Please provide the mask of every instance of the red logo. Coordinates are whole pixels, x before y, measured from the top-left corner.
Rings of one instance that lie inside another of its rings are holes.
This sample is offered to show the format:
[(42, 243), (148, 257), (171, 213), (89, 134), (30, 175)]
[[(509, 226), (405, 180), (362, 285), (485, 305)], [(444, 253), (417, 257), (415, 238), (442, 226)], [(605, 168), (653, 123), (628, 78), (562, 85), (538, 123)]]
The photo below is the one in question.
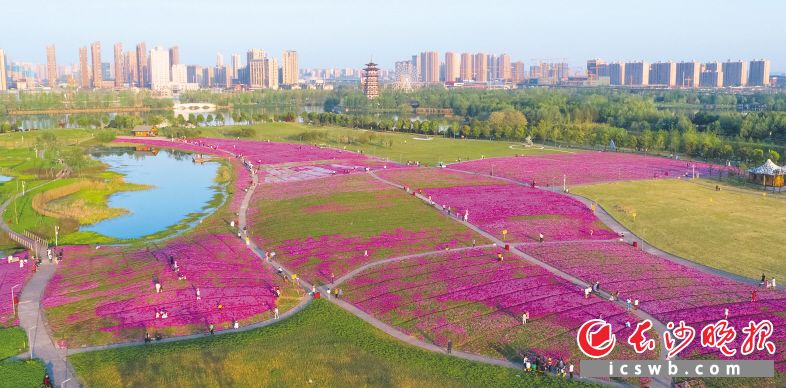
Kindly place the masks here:
[(774, 354), (776, 349), (774, 344), (769, 339), (774, 330), (772, 322), (769, 320), (761, 320), (758, 324), (752, 321), (750, 321), (748, 325), (741, 330), (746, 336), (742, 346), (741, 352), (743, 355), (747, 355), (753, 352), (754, 348), (759, 351), (765, 350), (770, 354)]
[(601, 319), (594, 319), (584, 323), (579, 329), (577, 333), (577, 342), (580, 350), (587, 356), (593, 358), (601, 358), (606, 356), (611, 353), (616, 343), (616, 336), (612, 333), (612, 325)]
[(635, 351), (639, 354), (643, 353), (648, 350), (654, 350), (656, 345), (656, 341), (652, 338), (648, 338), (643, 334), (652, 328), (652, 322), (648, 319), (638, 323), (636, 328), (634, 332), (630, 335), (628, 339), (628, 343), (633, 346)]
[(732, 344), (738, 335), (735, 328), (730, 326), (727, 320), (724, 319), (714, 323), (707, 324), (701, 331), (701, 346), (705, 347), (716, 348), (720, 350), (722, 354), (728, 357), (733, 357), (738, 350), (728, 347), (728, 344)]
[[(686, 325), (684, 321), (680, 321), (677, 326), (672, 322), (667, 323), (667, 330), (663, 336), (665, 347), (668, 351), (667, 359), (670, 359), (679, 354), (683, 350), (688, 347), (695, 337), (696, 331), (693, 327)], [(678, 344), (675, 339), (682, 340)]]

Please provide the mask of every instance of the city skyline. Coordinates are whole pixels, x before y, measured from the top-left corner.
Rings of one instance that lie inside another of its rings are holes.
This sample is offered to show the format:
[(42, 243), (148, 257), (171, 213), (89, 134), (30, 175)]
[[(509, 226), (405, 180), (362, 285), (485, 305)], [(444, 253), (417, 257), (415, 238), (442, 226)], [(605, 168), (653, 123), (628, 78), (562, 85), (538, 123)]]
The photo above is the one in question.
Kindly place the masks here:
[[(255, 10), (271, 15), (295, 15), (308, 23), (298, 24), (290, 18), (270, 17), (263, 23), (245, 23), (231, 17), (204, 19), (209, 2), (176, 0), (160, 4), (149, 0), (95, 4), (89, 0), (68, 0), (41, 7), (36, 28), (31, 30), (21, 17), (6, 21), (9, 30), (26, 30), (25, 38), (4, 42), (5, 53), (11, 60), (46, 63), (44, 47), (50, 44), (58, 46), (58, 63), (78, 63), (78, 48), (89, 42), (101, 41), (107, 48), (118, 42), (129, 48), (136, 42), (146, 42), (151, 46), (180, 47), (182, 63), (213, 64), (217, 52), (229, 55), (245, 52), (247, 47), (263, 46), (272, 53), (296, 48), (302, 68), (358, 67), (370, 58), (388, 68), (408, 52), (504, 52), (529, 64), (536, 58), (564, 58), (573, 67), (581, 67), (587, 58), (601, 57), (613, 61), (720, 61), (748, 58), (769, 58), (775, 66), (772, 72), (782, 72), (786, 57), (777, 44), (786, 34), (775, 26), (749, 18), (741, 18), (733, 7), (724, 7), (722, 2), (697, 1), (686, 4), (670, 0), (664, 2), (662, 9), (674, 9), (666, 25), (659, 17), (643, 18), (619, 0), (600, 3), (570, 2), (557, 12), (540, 4), (521, 4), (510, 1), (494, 1), (490, 9), (520, 9), (524, 12), (496, 12), (483, 19), (472, 13), (451, 12), (449, 20), (435, 19), (446, 6), (460, 8), (455, 2), (436, 1), (422, 4), (410, 0), (373, 4), (349, 0), (330, 4), (309, 0), (279, 4), (258, 4), (247, 0), (230, 2), (225, 8), (243, 10), (242, 14), (258, 14)], [(752, 4), (773, 14), (786, 10), (786, 4), (770, 1), (757, 1)], [(31, 4), (14, 3), (3, 6), (8, 14), (24, 14)], [(136, 13), (141, 9), (156, 9), (138, 18), (115, 18), (116, 14)], [(361, 18), (362, 4), (374, 7), (377, 18)], [(707, 5), (713, 8), (713, 19), (699, 17)], [(102, 61), (108, 62), (113, 50), (103, 50)], [(338, 19), (351, 17), (354, 23), (334, 23)], [(88, 3), (93, 10), (89, 15), (80, 12)], [(733, 29), (718, 20), (735, 20)], [(618, 34), (624, 30), (636, 30), (638, 34)], [(264, 38), (270, 36), (286, 36), (282, 39)], [(144, 21), (145, 29), (139, 29), (139, 21)], [(399, 28), (404, 20), (409, 28)]]

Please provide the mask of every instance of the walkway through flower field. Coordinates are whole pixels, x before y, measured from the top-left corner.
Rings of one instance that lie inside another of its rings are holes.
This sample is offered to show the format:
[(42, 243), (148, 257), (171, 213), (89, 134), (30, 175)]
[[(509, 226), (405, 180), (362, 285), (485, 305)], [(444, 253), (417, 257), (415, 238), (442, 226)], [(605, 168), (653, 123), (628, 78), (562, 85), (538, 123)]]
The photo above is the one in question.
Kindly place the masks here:
[[(443, 301), (459, 316), (442, 316), (442, 307), (431, 309), (427, 306), (409, 316), (403, 312), (398, 322), (430, 329), (438, 327), (454, 330), (463, 318), (478, 312), (466, 300), (486, 307), (479, 316), (488, 319), (489, 326), (502, 321), (492, 321), (503, 313), (517, 318), (528, 308), (538, 318), (548, 317), (566, 324), (547, 334), (564, 335), (588, 314), (612, 312), (605, 317), (617, 324), (626, 320), (627, 314), (652, 321), (659, 335), (663, 334), (670, 310), (653, 309), (649, 299), (644, 308), (627, 313), (623, 300), (610, 302), (608, 291), (600, 291), (588, 301), (580, 297), (581, 291), (597, 279), (613, 284), (614, 279), (603, 278), (601, 274), (578, 271), (576, 266), (563, 261), (562, 248), (587, 245), (601, 249), (621, 246), (617, 233), (625, 232), (624, 242), (638, 241), (653, 258), (682, 263), (699, 272), (707, 272), (727, 278), (729, 283), (751, 281), (700, 266), (657, 250), (626, 230), (601, 209), (590, 211), (586, 200), (530, 185), (520, 180), (522, 176), (505, 172), (506, 177), (492, 176), (482, 171), (492, 162), (476, 163), (481, 167), (462, 170), (442, 169), (446, 174), (432, 181), (426, 169), (419, 170), (400, 168), (360, 154), (327, 148), (277, 143), (235, 141), (223, 139), (200, 139), (188, 142), (153, 139), (131, 139), (135, 142), (223, 156), (230, 160), (241, 185), (228, 206), (237, 214), (236, 230), (241, 232), (252, 225), (258, 212), (251, 204), (264, 182), (262, 193), (278, 189), (276, 185), (294, 185), (279, 190), (308, 191), (315, 185), (338, 182), (331, 175), (351, 175), (351, 182), (384, 186), (373, 190), (400, 195), (396, 189), (406, 191), (430, 206), (430, 210), (450, 219), (450, 223), (473, 234), (459, 237), (463, 241), (482, 237), (481, 244), (429, 247), (425, 244), (417, 250), (383, 252), (377, 257), (356, 260), (336, 269), (337, 278), (330, 283), (333, 267), (325, 274), (315, 274), (297, 266), (289, 268), (281, 263), (293, 264), (292, 257), (269, 257), (262, 246), (269, 243), (263, 239), (251, 239), (247, 233), (239, 240), (227, 236), (237, 246), (272, 273), (280, 267), (286, 275), (303, 272), (295, 284), (305, 292), (296, 307), (282, 314), (281, 319), (295, 314), (309, 303), (312, 288), (326, 295), (331, 288), (347, 287), (355, 293), (345, 299), (327, 298), (332, 302), (394, 337), (414, 346), (443, 353), (445, 337), (438, 333), (426, 341), (414, 336), (377, 310), (399, 305), (383, 298), (407, 295), (407, 287), (418, 288), (418, 302)], [(657, 171), (674, 173), (685, 169), (684, 162), (660, 164), (648, 160), (648, 167), (630, 169), (626, 172), (631, 179), (645, 179)], [(470, 360), (518, 368), (522, 366), (507, 360), (486, 356), (467, 347), (451, 354)], [(80, 352), (143, 344), (141, 339), (126, 343), (86, 347), (75, 351)], [(388, 176), (410, 178), (419, 185), (434, 184), (416, 192)], [(169, 342), (201, 337), (202, 333), (169, 337), (159, 342)], [(510, 321), (491, 328), (502, 336), (510, 334)], [(243, 326), (240, 331), (271, 325), (275, 318)], [(35, 298), (36, 287), (29, 286), (24, 289), (37, 307), (43, 292)], [(506, 253), (506, 263), (493, 263), (487, 259), (501, 251)], [(43, 272), (30, 283), (43, 288), (48, 279)], [(58, 357), (36, 348), (36, 353), (48, 362)], [(468, 324), (468, 343), (474, 340), (472, 331), (484, 325)], [(549, 238), (545, 243), (537, 242), (537, 231), (543, 230)], [(466, 277), (466, 282), (437, 284), (440, 279), (451, 280)], [(603, 154), (605, 163), (611, 165), (621, 161)], [(511, 229), (505, 241), (498, 233), (501, 228)], [(439, 203), (447, 203), (454, 207), (452, 212), (441, 209)], [(670, 379), (659, 379), (653, 385), (668, 386)], [(198, 267), (204, 252), (196, 255), (193, 266)], [(374, 283), (377, 278), (392, 282), (391, 286)], [(470, 209), (468, 221), (461, 218), (463, 209)], [(531, 288), (544, 297), (525, 295)], [(612, 179), (613, 172), (592, 179)], [(54, 374), (55, 380), (61, 382), (65, 375)], [(307, 252), (299, 263), (315, 255)], [(665, 357), (666, 349), (660, 348), (660, 358)], [(561, 304), (564, 309), (545, 308)], [(490, 194), (495, 201), (484, 200)], [(25, 323), (26, 327), (33, 327), (36, 323)], [(222, 330), (221, 334), (239, 330)]]

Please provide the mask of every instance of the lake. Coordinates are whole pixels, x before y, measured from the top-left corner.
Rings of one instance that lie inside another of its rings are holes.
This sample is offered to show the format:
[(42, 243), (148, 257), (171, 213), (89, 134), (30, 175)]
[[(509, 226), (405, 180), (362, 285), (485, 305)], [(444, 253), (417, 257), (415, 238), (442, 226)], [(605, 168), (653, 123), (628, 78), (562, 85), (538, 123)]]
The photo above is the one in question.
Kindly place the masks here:
[(210, 204), (213, 199), (224, 195), (225, 188), (215, 182), (219, 164), (214, 162), (201, 164), (193, 163), (190, 154), (173, 150), (133, 151), (129, 149), (106, 149), (93, 154), (93, 157), (108, 165), (110, 170), (123, 174), (127, 182), (154, 186), (147, 190), (115, 193), (109, 197), (109, 207), (128, 209), (128, 214), (99, 222), (95, 224), (81, 227), (80, 231), (90, 231), (118, 239), (132, 239), (150, 235), (164, 231), (185, 221), (193, 223), (216, 210)]

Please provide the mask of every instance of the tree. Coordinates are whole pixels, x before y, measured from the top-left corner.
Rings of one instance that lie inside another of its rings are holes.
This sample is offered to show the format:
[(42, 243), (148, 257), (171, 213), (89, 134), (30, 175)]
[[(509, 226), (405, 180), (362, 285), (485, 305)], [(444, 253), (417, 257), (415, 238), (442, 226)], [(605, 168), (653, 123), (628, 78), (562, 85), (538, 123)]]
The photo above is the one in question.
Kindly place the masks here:
[(777, 164), (778, 163), (780, 159), (780, 155), (777, 151), (773, 150), (769, 150), (768, 157), (771, 160), (775, 163)]

